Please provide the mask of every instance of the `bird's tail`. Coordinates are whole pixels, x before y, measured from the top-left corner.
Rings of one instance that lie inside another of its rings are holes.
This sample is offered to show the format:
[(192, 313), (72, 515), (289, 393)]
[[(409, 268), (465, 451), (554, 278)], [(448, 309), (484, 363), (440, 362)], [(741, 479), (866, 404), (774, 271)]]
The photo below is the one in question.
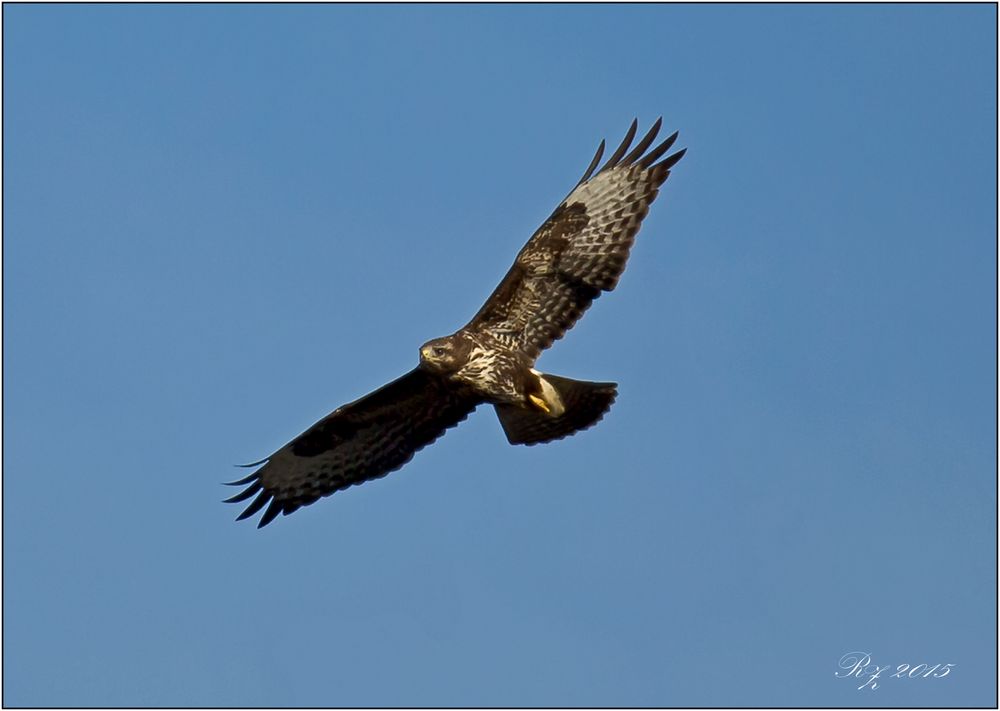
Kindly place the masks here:
[(616, 397), (616, 384), (579, 381), (552, 375), (544, 374), (540, 376), (544, 391), (555, 390), (546, 394), (550, 400), (554, 394), (559, 402), (560, 407), (553, 409), (548, 413), (514, 405), (495, 405), (497, 415), (510, 443), (532, 445), (566, 437), (597, 423), (610, 408)]

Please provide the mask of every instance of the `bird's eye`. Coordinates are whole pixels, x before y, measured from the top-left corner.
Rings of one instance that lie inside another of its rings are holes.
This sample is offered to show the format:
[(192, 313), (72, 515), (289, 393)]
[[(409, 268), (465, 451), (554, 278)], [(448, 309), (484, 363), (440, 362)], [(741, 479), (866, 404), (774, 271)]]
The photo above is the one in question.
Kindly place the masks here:
[(432, 352), (434, 356), (438, 357), (443, 356), (445, 352), (444, 348), (437, 346), (436, 346), (432, 348)]

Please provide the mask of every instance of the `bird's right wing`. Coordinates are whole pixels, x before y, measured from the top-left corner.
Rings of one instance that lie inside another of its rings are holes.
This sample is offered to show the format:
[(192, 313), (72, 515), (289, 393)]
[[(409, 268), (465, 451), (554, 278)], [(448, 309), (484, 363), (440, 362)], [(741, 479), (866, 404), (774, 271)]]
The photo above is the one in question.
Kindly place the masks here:
[(257, 527), (264, 526), (280, 513), (287, 515), (298, 508), (349, 486), (384, 476), (408, 462), (417, 451), (437, 439), (449, 428), (464, 420), (481, 401), (478, 397), (425, 370), (416, 369), (355, 402), (342, 406), (266, 459), (249, 466), (264, 465), (251, 475), (230, 484), (247, 485), (246, 489), (225, 502), (236, 503), (257, 496), (237, 520), (251, 516), (268, 505)]
[(510, 271), (466, 328), (472, 331), (485, 333), (534, 359), (555, 340), (562, 337), (601, 293), (614, 289), (623, 271), (636, 234), (661, 186), (686, 150), (681, 150), (660, 160), (672, 146), (677, 136), (673, 134), (651, 149), (662, 124), (658, 119), (649, 131), (630, 152), (631, 144), (636, 134), (637, 123), (633, 122), (624, 140), (600, 170), (594, 173), (605, 148), (602, 143), (582, 179), (522, 249)]

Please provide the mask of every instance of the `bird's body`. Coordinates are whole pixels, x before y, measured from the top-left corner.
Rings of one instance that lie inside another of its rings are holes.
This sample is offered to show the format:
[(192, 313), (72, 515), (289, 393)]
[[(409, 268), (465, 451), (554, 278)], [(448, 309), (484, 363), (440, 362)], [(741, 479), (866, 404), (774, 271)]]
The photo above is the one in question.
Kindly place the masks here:
[(615, 288), (642, 220), (683, 150), (657, 163), (677, 138), (675, 133), (646, 154), (659, 130), (660, 120), (627, 155), (638, 125), (634, 121), (623, 143), (595, 175), (604, 147), (603, 141), (582, 179), (522, 249), (504, 279), (472, 320), (452, 335), (431, 340), (420, 348), (420, 363), (416, 369), (362, 399), (339, 408), (260, 464), (265, 465), (238, 483), (249, 487), (227, 501), (236, 502), (257, 496), (239, 518), (248, 517), (268, 505), (259, 526), (349, 485), (380, 477), (406, 464), (416, 451), (465, 418), (478, 404), (493, 404), (510, 443), (532, 445), (566, 437), (599, 421), (616, 397), (616, 384), (583, 382), (539, 372), (533, 367), (540, 353), (567, 332), (600, 294)]
[(470, 332), (464, 328), (450, 336), (433, 340), (421, 348), (421, 367), (441, 375), (458, 385), (467, 387), (491, 404), (528, 404), (530, 394), (537, 394), (542, 390), (537, 376), (532, 370), (532, 363), (523, 353), (509, 348), (501, 341), (488, 334)]

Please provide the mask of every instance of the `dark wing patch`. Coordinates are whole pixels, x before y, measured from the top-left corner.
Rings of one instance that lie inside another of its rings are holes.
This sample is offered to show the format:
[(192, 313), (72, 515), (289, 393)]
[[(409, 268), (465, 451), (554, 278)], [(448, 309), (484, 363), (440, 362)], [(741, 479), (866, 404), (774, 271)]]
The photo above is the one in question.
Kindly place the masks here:
[(449, 428), (464, 420), (480, 401), (477, 396), (419, 368), (418, 368), (355, 402), (339, 408), (268, 458), (255, 473), (231, 484), (249, 486), (226, 503), (237, 503), (257, 496), (237, 520), (248, 518), (268, 506), (257, 527), (263, 527), (280, 513), (286, 514), (346, 487), (384, 476), (407, 463), (418, 450), (436, 440)]
[(624, 140), (599, 171), (593, 175), (604, 149), (603, 142), (580, 182), (532, 237), (521, 251), (511, 269), (466, 329), (483, 332), (535, 359), (542, 351), (564, 335), (602, 292), (614, 289), (623, 271), (636, 234), (659, 188), (685, 152), (681, 150), (658, 162), (678, 138), (676, 132), (646, 153), (655, 140), (661, 125), (659, 118), (647, 133), (630, 152), (638, 122), (633, 122)]

